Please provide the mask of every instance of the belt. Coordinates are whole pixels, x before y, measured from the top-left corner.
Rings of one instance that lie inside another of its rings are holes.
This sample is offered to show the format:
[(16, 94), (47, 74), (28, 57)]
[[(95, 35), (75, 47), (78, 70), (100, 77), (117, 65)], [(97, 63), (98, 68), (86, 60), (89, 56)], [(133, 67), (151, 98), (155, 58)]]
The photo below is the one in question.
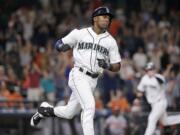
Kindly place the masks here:
[[(96, 78), (100, 75), (98, 74), (94, 73), (96, 74), (91, 73), (88, 71), (86, 71), (85, 74), (93, 78)], [(79, 71), (84, 72), (84, 69), (80, 67), (79, 70)]]

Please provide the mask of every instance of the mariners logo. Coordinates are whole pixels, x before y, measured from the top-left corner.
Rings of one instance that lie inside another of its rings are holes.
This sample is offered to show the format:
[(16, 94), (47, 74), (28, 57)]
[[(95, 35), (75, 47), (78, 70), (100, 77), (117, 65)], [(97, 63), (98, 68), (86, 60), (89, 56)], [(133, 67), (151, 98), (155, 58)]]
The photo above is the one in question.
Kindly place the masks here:
[(95, 44), (88, 42), (90, 43), (86, 42), (82, 42), (78, 44), (78, 50), (87, 49), (92, 49), (97, 51), (103, 54), (104, 55), (108, 56), (109, 52), (108, 49), (97, 44)]

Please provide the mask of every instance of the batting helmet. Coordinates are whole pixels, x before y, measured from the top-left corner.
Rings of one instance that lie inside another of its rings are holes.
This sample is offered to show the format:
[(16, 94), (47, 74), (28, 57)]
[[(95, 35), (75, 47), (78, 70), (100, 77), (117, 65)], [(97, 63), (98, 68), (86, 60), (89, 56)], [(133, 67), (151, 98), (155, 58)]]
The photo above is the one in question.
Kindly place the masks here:
[(145, 67), (145, 70), (151, 70), (155, 69), (155, 64), (152, 62), (148, 62)]
[(110, 16), (110, 18), (111, 20), (114, 16), (110, 11), (108, 7), (99, 7), (97, 8), (96, 8), (92, 14), (92, 18), (96, 17), (94, 16), (106, 15)]

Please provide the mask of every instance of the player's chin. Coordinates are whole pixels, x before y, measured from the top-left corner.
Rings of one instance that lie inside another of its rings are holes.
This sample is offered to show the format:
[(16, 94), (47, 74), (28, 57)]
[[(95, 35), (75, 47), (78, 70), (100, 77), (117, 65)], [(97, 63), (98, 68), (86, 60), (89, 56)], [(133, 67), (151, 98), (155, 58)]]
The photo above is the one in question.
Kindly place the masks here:
[(107, 24), (102, 24), (101, 27), (103, 29), (108, 29), (109, 25)]

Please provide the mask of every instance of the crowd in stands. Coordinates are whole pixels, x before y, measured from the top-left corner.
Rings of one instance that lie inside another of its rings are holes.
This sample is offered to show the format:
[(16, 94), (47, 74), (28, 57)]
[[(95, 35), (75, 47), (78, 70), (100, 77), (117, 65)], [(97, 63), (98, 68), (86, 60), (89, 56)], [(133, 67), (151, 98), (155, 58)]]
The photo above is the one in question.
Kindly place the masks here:
[[(116, 130), (121, 129), (127, 129), (127, 118), (122, 116), (127, 113), (133, 112), (136, 117), (132, 117), (132, 121), (129, 126), (136, 127), (138, 122), (141, 123), (137, 112), (148, 111), (148, 106), (146, 102), (140, 103), (135, 100), (135, 95), (136, 87), (141, 77), (144, 73), (144, 66), (149, 61), (154, 62), (158, 71), (162, 73), (166, 78), (167, 88), (166, 92), (168, 101), (168, 110), (173, 111), (180, 111), (180, 24), (179, 11), (178, 4), (178, 0), (152, 0), (148, 1), (138, 0), (55, 0), (34, 0), (28, 1), (18, 0), (10, 1), (8, 2), (1, 2), (0, 7), (0, 97), (0, 101), (9, 101), (7, 102), (0, 102), (0, 109), (5, 108), (14, 107), (23, 108), (24, 104), (17, 104), (10, 101), (21, 101), (37, 101), (47, 100), (52, 103), (60, 101), (67, 101), (71, 91), (67, 84), (69, 71), (73, 66), (72, 52), (62, 53), (58, 53), (53, 46), (56, 40), (64, 36), (73, 29), (85, 27), (91, 25), (91, 15), (94, 9), (99, 6), (106, 6), (110, 7), (115, 15), (115, 19), (113, 19), (109, 30), (112, 35), (116, 38), (122, 59), (122, 63), (121, 72), (115, 73), (105, 71), (103, 76), (99, 78), (97, 89), (95, 95), (97, 111), (107, 109), (111, 110), (112, 115), (107, 120), (105, 125), (109, 128), (109, 132), (125, 132)], [(120, 127), (113, 127), (114, 117), (119, 117), (115, 123), (121, 122)]]

